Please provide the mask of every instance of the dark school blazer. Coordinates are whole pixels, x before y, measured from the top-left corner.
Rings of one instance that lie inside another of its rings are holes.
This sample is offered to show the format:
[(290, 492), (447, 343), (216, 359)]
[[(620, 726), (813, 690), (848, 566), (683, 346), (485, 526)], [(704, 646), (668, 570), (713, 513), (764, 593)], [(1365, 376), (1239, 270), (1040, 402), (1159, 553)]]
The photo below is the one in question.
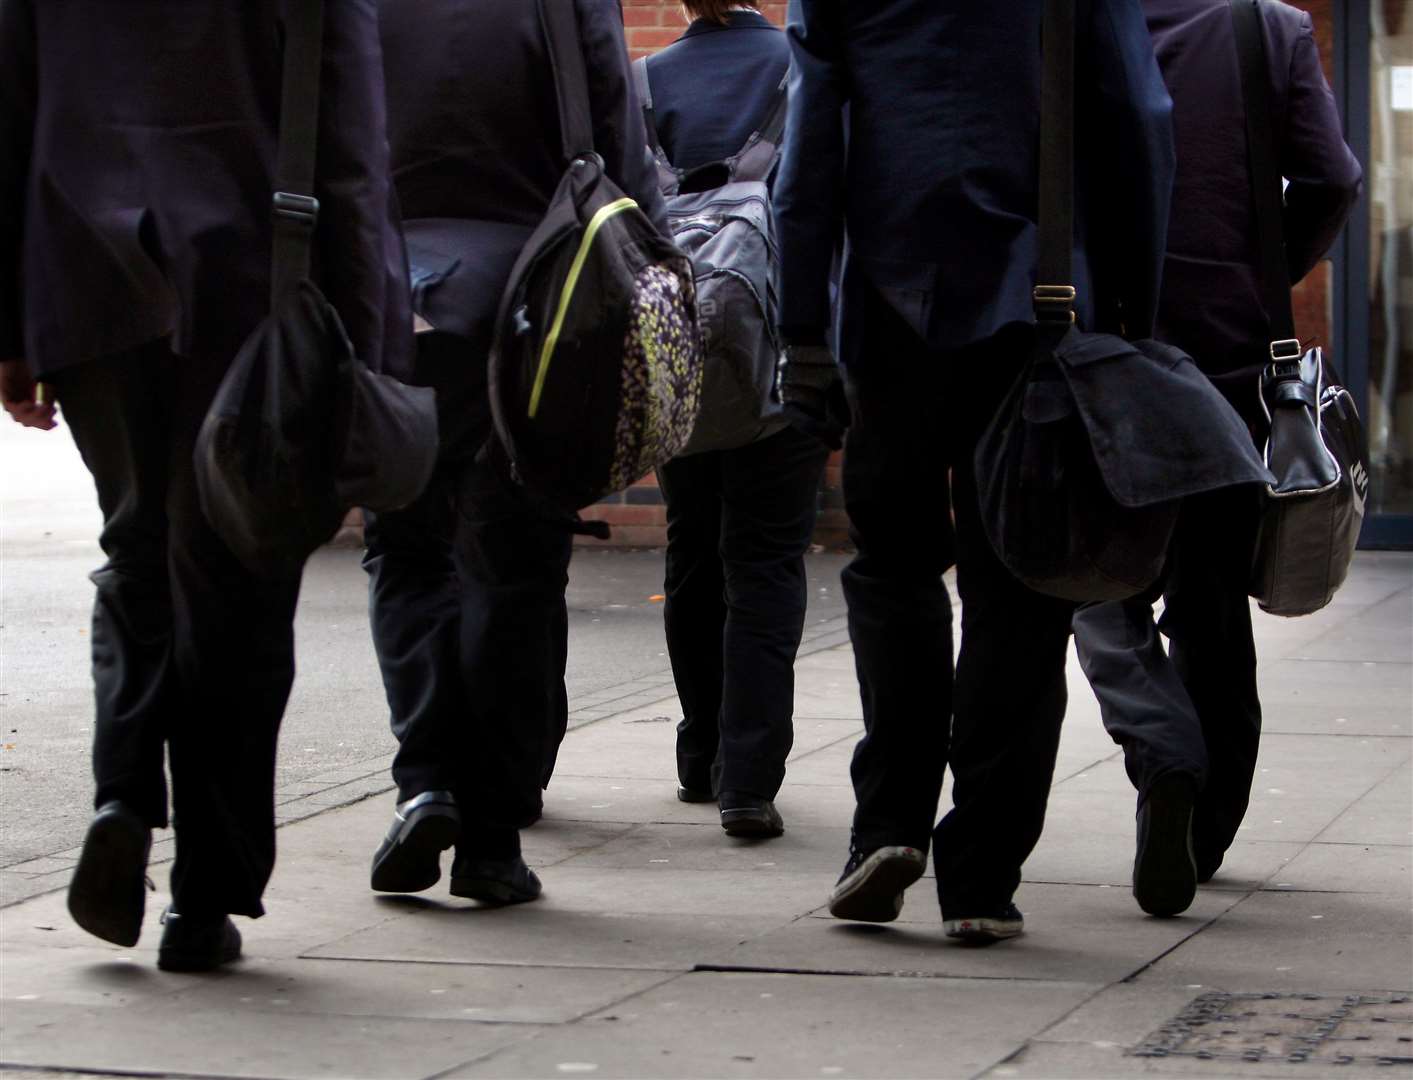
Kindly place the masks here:
[[(25, 357), (37, 376), (166, 337), (182, 356), (232, 353), (268, 310), (272, 191), (282, 72), (281, 27), (285, 0), (0, 0), (0, 354)], [(339, 0), (326, 4), (317, 195), (322, 205), (316, 243), (316, 278), (343, 319), (359, 356), (372, 368), (406, 373), (411, 339), (404, 257), (391, 195), (376, 0)]]
[(763, 123), (789, 65), (789, 47), (783, 32), (758, 12), (728, 12), (728, 25), (697, 18), (677, 41), (646, 61), (659, 138), (670, 161), (677, 169), (688, 170), (728, 158), (740, 151), (747, 140)]
[[(1142, 0), (1161, 68), (1173, 100), (1178, 159), (1156, 336), (1187, 351), (1208, 374), (1234, 380), (1259, 370), (1271, 332), (1259, 282), (1259, 258), (1249, 181), (1244, 108), (1232, 18), (1227, 0)], [(1273, 0), (1261, 4), (1268, 63), (1269, 89), (1281, 171), (1287, 179), (1284, 220), (1288, 267), (1292, 283), (1304, 277), (1332, 245), (1359, 195), (1362, 169), (1342, 137), (1337, 107), (1321, 67), (1310, 15)], [(1242, 397), (1256, 394), (1254, 376)]]
[[(394, 180), (407, 230), (417, 311), (439, 329), (479, 339), (487, 334), (516, 255), (542, 217), (565, 170), (554, 82), (535, 0), (382, 0), (381, 14)], [(604, 159), (608, 175), (665, 231), (666, 217), (646, 141), (641, 107), (633, 90), (618, 0), (553, 0), (575, 4), (587, 65), (595, 151)]]
[[(880, 293), (934, 350), (953, 350), (989, 337), (1008, 324), (1031, 321), (1035, 266), (1042, 0), (869, 0), (792, 0), (787, 30), (793, 53), (785, 152), (774, 194), (782, 254), (782, 326), (788, 341), (819, 341), (830, 319), (829, 266), (841, 230), (848, 235), (841, 296), (841, 359), (863, 363), (849, 317), (863, 283)], [(1087, 329), (1123, 329), (1142, 337), (1153, 324), (1173, 167), (1170, 102), (1161, 80), (1138, 0), (1078, 0), (1076, 43), (1077, 186), (1075, 268), (1082, 320)]]

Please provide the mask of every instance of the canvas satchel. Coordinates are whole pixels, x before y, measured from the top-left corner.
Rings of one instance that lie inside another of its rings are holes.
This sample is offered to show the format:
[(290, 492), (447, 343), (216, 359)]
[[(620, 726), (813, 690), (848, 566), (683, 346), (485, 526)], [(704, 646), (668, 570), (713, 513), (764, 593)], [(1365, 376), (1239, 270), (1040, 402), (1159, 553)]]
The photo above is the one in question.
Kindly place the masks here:
[(976, 447), (974, 462), (982, 522), (998, 557), (1019, 580), (1036, 591), (1077, 602), (1122, 600), (1144, 591), (1162, 574), (1182, 497), (1237, 484), (1270, 480), (1238, 415), (1187, 355), (1163, 343), (1081, 331), (1075, 325), (1076, 290), (1072, 284), (1074, 193), (1074, 0), (1045, 0), (1038, 234), (1038, 283), (1034, 290), (1035, 338), (1033, 354)]
[(311, 279), (312, 244), (321, 209), (314, 196), (324, 0), (288, 0), (283, 91), (275, 191), (271, 313), (247, 339), (223, 379), (199, 431), (194, 454), (195, 475), (202, 511), (223, 542), (253, 574), (274, 578), (296, 576), (311, 553), (330, 538), (353, 506), (382, 511), (400, 508), (419, 496), (429, 480), (436, 460), (438, 434), (434, 392), (372, 371), (355, 355), (339, 315)]

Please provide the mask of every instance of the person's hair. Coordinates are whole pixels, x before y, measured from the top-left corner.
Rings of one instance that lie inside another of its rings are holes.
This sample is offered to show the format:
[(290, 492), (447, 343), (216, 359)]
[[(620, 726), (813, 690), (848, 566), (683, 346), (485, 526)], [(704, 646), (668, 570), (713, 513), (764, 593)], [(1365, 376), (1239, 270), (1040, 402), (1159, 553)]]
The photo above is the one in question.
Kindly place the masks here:
[(747, 0), (681, 0), (683, 8), (691, 19), (703, 19), (723, 24), (728, 24), (728, 12), (735, 8), (749, 7), (755, 10), (756, 4)]

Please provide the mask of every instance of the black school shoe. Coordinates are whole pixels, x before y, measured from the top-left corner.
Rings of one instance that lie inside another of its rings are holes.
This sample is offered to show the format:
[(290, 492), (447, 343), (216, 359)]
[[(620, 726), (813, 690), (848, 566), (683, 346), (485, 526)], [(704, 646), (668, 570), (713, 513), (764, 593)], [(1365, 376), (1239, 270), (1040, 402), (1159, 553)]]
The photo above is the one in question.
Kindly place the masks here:
[(1024, 932), (1024, 922), (1022, 914), (1012, 902), (992, 912), (944, 920), (944, 931), (948, 937), (960, 940), (967, 944), (983, 946), (1019, 936)]
[(1158, 917), (1173, 917), (1186, 910), (1194, 899), (1199, 875), (1193, 852), (1191, 828), (1196, 791), (1195, 781), (1185, 773), (1171, 772), (1160, 776), (1152, 785), (1137, 812), (1137, 838), (1132, 892), (1143, 912)]
[(542, 895), (542, 882), (520, 855), (511, 858), (497, 859), (458, 856), (453, 863), (450, 891), (453, 896), (476, 900), (489, 905), (501, 906), (533, 901)]
[(447, 791), (428, 791), (397, 805), (393, 823), (372, 859), (371, 888), (379, 892), (408, 893), (422, 891), (437, 883), (441, 876), (440, 854), (455, 843), (460, 832), (461, 818), (453, 795)]
[(146, 869), (151, 843), (151, 830), (136, 813), (120, 801), (109, 801), (98, 809), (89, 827), (67, 894), (68, 909), (75, 922), (89, 933), (117, 945), (131, 947), (139, 941), (147, 891)]
[(747, 794), (732, 792), (721, 792), (718, 800), (721, 824), (725, 832), (732, 837), (761, 839), (778, 837), (784, 833), (783, 820), (772, 801)]
[(903, 906), (905, 890), (922, 876), (926, 866), (926, 857), (920, 849), (904, 846), (886, 846), (865, 852), (851, 846), (850, 855), (843, 872), (829, 898), (828, 906), (831, 914), (838, 918), (866, 922), (889, 922), (897, 918)]
[(499, 906), (533, 901), (541, 895), (542, 885), (539, 878), (526, 864), (521, 855), (519, 831), (514, 828), (496, 825), (478, 824), (464, 827), (452, 868), (450, 891), (453, 896), (476, 900), (485, 904)]
[(683, 785), (677, 788), (677, 797), (679, 801), (691, 804), (701, 804), (715, 802), (717, 798), (708, 790), (697, 790)]
[(164, 929), (158, 953), (157, 966), (162, 970), (170, 972), (195, 973), (211, 971), (240, 957), (242, 941), (240, 933), (228, 916), (182, 916), (168, 906), (162, 917)]

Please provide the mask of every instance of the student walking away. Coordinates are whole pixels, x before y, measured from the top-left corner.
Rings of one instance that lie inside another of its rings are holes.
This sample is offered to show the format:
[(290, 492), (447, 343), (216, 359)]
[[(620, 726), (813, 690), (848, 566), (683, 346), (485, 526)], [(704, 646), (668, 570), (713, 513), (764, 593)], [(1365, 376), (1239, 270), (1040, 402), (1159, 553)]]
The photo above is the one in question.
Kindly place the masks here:
[[(440, 852), (455, 846), (450, 892), (490, 903), (529, 901), (540, 895), (541, 883), (522, 860), (518, 829), (537, 821), (558, 746), (566, 727), (567, 574), (572, 536), (567, 518), (543, 511), (481, 451), (491, 433), (487, 364), (497, 307), (517, 256), (544, 213), (565, 170), (553, 73), (537, 4), (526, 0), (386, 0), (380, 5), (395, 186), (406, 225), (415, 310), (429, 330), (417, 336), (416, 381), (437, 388), (442, 444), (438, 468), (424, 496), (404, 510), (370, 516), (366, 532), (372, 630), (399, 748), (392, 766), (399, 800), (392, 825), (373, 857), (371, 887), (378, 891), (415, 892), (440, 880)], [(612, 0), (573, 0), (588, 72), (594, 144), (611, 177), (665, 231), (666, 221), (646, 146), (641, 111), (632, 90), (619, 6)]]
[[(1262, 493), (1237, 487), (1188, 500), (1182, 508), (1165, 575), (1151, 590), (1128, 601), (1088, 606), (1077, 612), (1074, 627), (1080, 662), (1100, 702), (1104, 726), (1124, 750), (1126, 768), (1139, 794), (1133, 893), (1141, 909), (1155, 915), (1176, 915), (1190, 906), (1197, 884), (1213, 878), (1244, 817), (1257, 758), (1261, 719), (1248, 591)], [(1155, 336), (1190, 354), (1247, 420), (1259, 444), (1264, 442), (1266, 422), (1259, 396), (1260, 371), (1269, 361), (1273, 318), (1264, 296), (1247, 142), (1247, 121), (1232, 3), (1227, 0), (1144, 0), (1143, 7), (1174, 107), (1177, 171)], [(1362, 170), (1342, 138), (1336, 103), (1325, 80), (1308, 14), (1273, 0), (1236, 0), (1255, 7), (1266, 46), (1264, 70), (1272, 115), (1256, 121), (1276, 133), (1278, 165), (1288, 180), (1284, 202), (1285, 258), (1292, 283), (1306, 276), (1333, 243), (1359, 192)], [(1161, 595), (1165, 612), (1155, 625), (1152, 605)]]
[(680, 243), (694, 258), (708, 360), (702, 411), (686, 453), (657, 469), (668, 520), (664, 614), (668, 647), (683, 716), (677, 730), (678, 797), (686, 802), (717, 802), (722, 826), (733, 837), (774, 837), (784, 830), (775, 804), (793, 737), (794, 663), (804, 625), (807, 590), (804, 558), (815, 523), (819, 484), (829, 448), (820, 439), (789, 426), (771, 392), (777, 361), (776, 248), (769, 193), (784, 121), (789, 50), (784, 34), (754, 8), (721, 0), (687, 0), (683, 7), (693, 19), (682, 39), (636, 66), (648, 125), (668, 196), (669, 219)]
[[(1065, 660), (1073, 605), (1024, 588), (1001, 564), (981, 526), (973, 464), (974, 445), (1033, 349), (1042, 15), (1041, 0), (962, 6), (903, 0), (856, 5), (794, 0), (788, 28), (794, 62), (785, 152), (775, 198), (783, 262), (782, 325), (788, 347), (780, 386), (786, 401), (823, 415), (822, 400), (805, 377), (821, 359), (830, 306), (828, 273), (836, 239), (846, 228), (849, 242), (841, 280), (839, 347), (852, 413), (844, 469), (845, 497), (858, 554), (842, 574), (866, 727), (851, 764), (857, 804), (847, 862), (828, 904), (837, 917), (883, 923), (896, 918), (932, 844), (942, 916), (948, 935), (985, 943), (1019, 934), (1024, 922), (1013, 901), (1024, 861), (1040, 835), (1066, 701)], [(1170, 110), (1137, 0), (1079, 0), (1076, 16), (1076, 234), (1073, 252), (1079, 321), (1085, 329), (1145, 331), (1153, 320), (1172, 166)], [(954, 562), (963, 609), (961, 647), (953, 685), (951, 602), (941, 576)], [(944, 770), (950, 759), (955, 781), (952, 809), (934, 829)]]
[[(150, 830), (168, 825), (167, 757), (176, 853), (157, 964), (166, 970), (206, 971), (238, 957), (242, 940), (229, 915), (258, 917), (275, 854), (273, 800), (276, 736), (294, 673), (292, 624), (299, 577), (256, 578), (218, 540), (200, 511), (191, 460), (198, 428), (231, 359), (269, 309), (275, 148), (282, 96), (280, 39), (298, 0), (154, 0), (137, 11), (101, 0), (5, 0), (0, 9), (0, 197), (9, 209), (0, 228), (0, 390), (11, 416), (28, 426), (52, 427), (55, 400), (95, 481), (103, 522), (92, 631), (96, 807), (68, 892), (68, 909), (85, 930), (121, 946), (135, 945), (143, 926)], [(339, 314), (362, 361), (395, 374), (406, 365), (411, 334), (401, 240), (392, 217), (375, 3), (328, 3), (324, 18), (315, 241), (318, 283)]]

